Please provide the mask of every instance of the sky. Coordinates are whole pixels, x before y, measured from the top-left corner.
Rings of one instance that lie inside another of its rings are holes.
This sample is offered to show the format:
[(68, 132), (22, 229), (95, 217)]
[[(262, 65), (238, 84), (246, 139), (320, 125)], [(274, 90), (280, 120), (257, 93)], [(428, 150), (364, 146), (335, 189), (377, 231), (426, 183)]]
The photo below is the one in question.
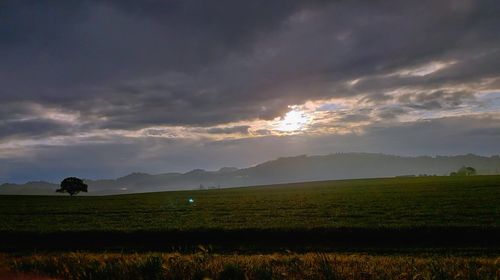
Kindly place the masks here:
[(500, 154), (500, 4), (497, 0), (411, 1), (356, 1), (232, 0), (210, 1), (197, 0), (145, 1), (7, 1), (0, 1), (0, 183), (36, 180), (58, 181), (65, 177), (113, 178), (133, 172), (159, 173), (199, 168), (214, 170), (224, 166), (245, 167), (282, 156), (347, 152), (371, 152), (406, 155)]

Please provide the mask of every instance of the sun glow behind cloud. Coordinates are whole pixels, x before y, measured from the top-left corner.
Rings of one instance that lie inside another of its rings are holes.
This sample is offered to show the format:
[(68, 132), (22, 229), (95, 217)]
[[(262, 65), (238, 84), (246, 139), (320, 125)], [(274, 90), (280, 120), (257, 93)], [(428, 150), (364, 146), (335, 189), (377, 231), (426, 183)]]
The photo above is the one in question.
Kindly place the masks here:
[(283, 132), (292, 132), (304, 130), (307, 124), (311, 121), (311, 117), (307, 115), (304, 111), (302, 111), (295, 109), (290, 110), (292, 111), (287, 112), (285, 116), (279, 120), (276, 126), (276, 130)]

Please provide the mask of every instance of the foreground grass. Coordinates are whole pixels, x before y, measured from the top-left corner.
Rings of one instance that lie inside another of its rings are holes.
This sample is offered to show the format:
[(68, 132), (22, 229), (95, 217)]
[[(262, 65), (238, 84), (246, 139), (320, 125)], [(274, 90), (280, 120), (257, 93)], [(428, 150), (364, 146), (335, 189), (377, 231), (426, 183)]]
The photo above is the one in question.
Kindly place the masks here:
[[(468, 177), (437, 177), (352, 180), (318, 182), (217, 190), (170, 192), (100, 197), (84, 197), (0, 196), (0, 232), (19, 232), (108, 231), (130, 232), (135, 231), (155, 231), (207, 229), (239, 230), (244, 229), (297, 229), (320, 228), (381, 228), (452, 227), (470, 226), (483, 227), (500, 227), (500, 176), (472, 176)], [(188, 198), (193, 198), (195, 202), (189, 203)]]
[(315, 253), (297, 254), (237, 255), (216, 255), (203, 251), (199, 253), (186, 255), (173, 253), (165, 254), (154, 253), (142, 254), (104, 254), (70, 253), (54, 255), (0, 256), (0, 264), (11, 271), (34, 273), (62, 279), (264, 279), (414, 279), (500, 279), (500, 257), (429, 256), (376, 256), (357, 254), (319, 254)]

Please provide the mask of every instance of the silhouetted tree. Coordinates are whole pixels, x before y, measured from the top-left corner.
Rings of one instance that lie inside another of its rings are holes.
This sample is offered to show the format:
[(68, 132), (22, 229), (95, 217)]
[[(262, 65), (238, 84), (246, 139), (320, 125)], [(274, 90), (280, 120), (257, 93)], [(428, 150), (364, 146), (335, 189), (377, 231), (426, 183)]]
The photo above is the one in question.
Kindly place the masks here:
[(466, 176), (476, 175), (476, 173), (477, 173), (475, 168), (471, 167), (465, 167), (464, 172)]
[(88, 190), (88, 186), (81, 179), (74, 177), (68, 177), (62, 181), (60, 185), (60, 189), (57, 189), (56, 192), (60, 192), (62, 193), (66, 192), (70, 194), (70, 196), (72, 196), (80, 192), (87, 192)]
[(475, 168), (471, 167), (462, 166), (458, 171), (450, 173), (450, 176), (472, 176), (477, 174)]

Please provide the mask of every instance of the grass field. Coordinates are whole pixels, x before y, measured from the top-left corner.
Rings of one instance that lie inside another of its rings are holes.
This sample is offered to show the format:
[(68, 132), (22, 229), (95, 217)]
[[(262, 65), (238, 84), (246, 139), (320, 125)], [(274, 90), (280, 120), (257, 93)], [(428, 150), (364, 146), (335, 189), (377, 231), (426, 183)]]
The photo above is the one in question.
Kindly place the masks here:
[(230, 189), (169, 192), (99, 197), (0, 196), (0, 251), (0, 279), (47, 276), (62, 279), (413, 279), (500, 279), (499, 238), (500, 230), (500, 176), (473, 176), (469, 177), (426, 177), (330, 181)]
[[(173, 230), (187, 231), (201, 229), (241, 230), (246, 229), (273, 229), (286, 230), (290, 229), (345, 228), (404, 228), (427, 227), (500, 227), (500, 176), (472, 176), (468, 177), (425, 177), (330, 181), (228, 189), (154, 193), (98, 197), (0, 196), (0, 232), (23, 232), (105, 231), (122, 232), (145, 231), (153, 232)], [(188, 203), (189, 198), (194, 199), (194, 203)]]

